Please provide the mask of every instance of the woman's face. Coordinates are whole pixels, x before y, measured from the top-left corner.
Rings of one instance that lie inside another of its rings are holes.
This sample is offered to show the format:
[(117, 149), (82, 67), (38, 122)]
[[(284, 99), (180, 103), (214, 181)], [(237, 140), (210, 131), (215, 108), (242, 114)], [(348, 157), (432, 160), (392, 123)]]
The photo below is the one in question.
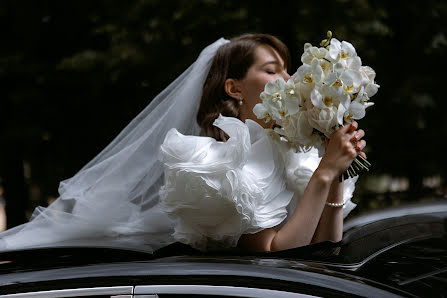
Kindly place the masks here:
[(267, 45), (259, 45), (255, 51), (255, 60), (252, 66), (248, 70), (246, 75), (243, 79), (239, 81), (243, 102), (242, 106), (240, 108), (240, 120), (245, 121), (247, 118), (255, 121), (265, 128), (271, 127), (272, 123), (265, 123), (263, 119), (258, 119), (253, 112), (253, 108), (256, 104), (261, 102), (260, 95), (264, 90), (265, 85), (270, 81), (273, 81), (281, 77), (286, 81), (291, 77), (287, 72), (286, 66), (283, 60), (276, 50)]

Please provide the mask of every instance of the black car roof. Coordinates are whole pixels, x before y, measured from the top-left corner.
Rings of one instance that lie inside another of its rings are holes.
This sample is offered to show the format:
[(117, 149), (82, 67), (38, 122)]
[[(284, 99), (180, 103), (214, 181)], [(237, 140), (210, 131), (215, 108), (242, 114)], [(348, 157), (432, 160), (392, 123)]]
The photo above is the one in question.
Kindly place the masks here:
[[(65, 284), (69, 282), (75, 284), (86, 279), (95, 279), (95, 283), (102, 282), (105, 287), (109, 279), (112, 284), (130, 278), (136, 284), (165, 283), (180, 279), (181, 276), (188, 277), (188, 282), (203, 281), (200, 277), (213, 276), (224, 282), (228, 277), (237, 278), (241, 283), (246, 282), (269, 283), (269, 280), (275, 280), (305, 285), (324, 287), (331, 285), (332, 294), (346, 292), (360, 294), (365, 293), (365, 289), (379, 297), (387, 297), (400, 291), (384, 284), (347, 273), (341, 272), (310, 262), (303, 262), (286, 259), (249, 256), (174, 256), (145, 260), (145, 254), (127, 255), (123, 259), (129, 258), (133, 261), (124, 260), (111, 262), (109, 257), (121, 250), (67, 248), (56, 249), (36, 249), (18, 252), (9, 252), (10, 264), (2, 263), (0, 269), (0, 284), (5, 290), (10, 291), (27, 284), (41, 282), (45, 283), (51, 281), (52, 288), (55, 280), (61, 280)], [(53, 261), (50, 267), (43, 259), (52, 253), (57, 253), (53, 256)], [(286, 284), (289, 288), (293, 284)]]
[(0, 252), (0, 262), (14, 255), (20, 255), (24, 260), (29, 256), (41, 255), (44, 260), (46, 255), (62, 255), (71, 250), (88, 251), (92, 254), (99, 253), (94, 259), (106, 261), (135, 260), (150, 260), (176, 256), (191, 256), (210, 257), (229, 256), (284, 259), (307, 261), (322, 263), (339, 269), (356, 270), (373, 257), (399, 244), (431, 238), (445, 237), (447, 225), (447, 201), (436, 201), (427, 203), (407, 205), (375, 212), (356, 217), (346, 222), (342, 241), (336, 243), (328, 241), (276, 252), (248, 252), (238, 248), (224, 249), (215, 249), (205, 252), (198, 251), (187, 245), (176, 243), (167, 246), (152, 253), (147, 253), (144, 247), (138, 247), (131, 245), (116, 247), (108, 246), (106, 241), (99, 239), (92, 239), (89, 246), (85, 246), (85, 239), (79, 242), (74, 240), (46, 245), (29, 249)]
[[(434, 283), (443, 278), (440, 274), (447, 270), (447, 223), (447, 201), (427, 204), (412, 205), (405, 210), (399, 208), (355, 218), (355, 224), (347, 225), (343, 240), (335, 243), (327, 241), (287, 250), (274, 252), (248, 252), (237, 248), (213, 250), (202, 252), (180, 243), (171, 244), (153, 253), (149, 253), (131, 248), (127, 249), (102, 246), (92, 247), (77, 246), (73, 242), (55, 244), (51, 247), (46, 247), (0, 252), (0, 270), (1, 278), (19, 273), (34, 272), (57, 270), (67, 268), (95, 268), (120, 268), (120, 264), (126, 264), (130, 268), (136, 264), (144, 264), (155, 270), (161, 266), (180, 269), (195, 266), (199, 268), (210, 268), (217, 266), (230, 272), (234, 265), (259, 267), (275, 269), (314, 272), (366, 282), (374, 281), (391, 286), (401, 285), (410, 289), (416, 284), (432, 284), (426, 281), (426, 276), (433, 276)], [(430, 264), (426, 262), (425, 267), (413, 275), (396, 268), (394, 263), (403, 262), (405, 266), (411, 265), (421, 267), (417, 262), (421, 261), (419, 254), (424, 247), (432, 249), (423, 257), (436, 260)], [(416, 243), (415, 249), (407, 244)], [(420, 286), (417, 291), (424, 291)], [(438, 284), (436, 289), (443, 286)]]

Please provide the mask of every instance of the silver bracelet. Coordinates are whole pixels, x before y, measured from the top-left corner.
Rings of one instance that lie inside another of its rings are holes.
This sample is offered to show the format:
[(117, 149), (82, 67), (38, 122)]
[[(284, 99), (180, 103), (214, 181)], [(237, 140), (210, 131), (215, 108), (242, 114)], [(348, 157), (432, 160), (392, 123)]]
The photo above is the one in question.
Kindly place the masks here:
[(345, 202), (339, 203), (334, 203), (326, 202), (325, 204), (330, 207), (343, 207), (345, 204)]

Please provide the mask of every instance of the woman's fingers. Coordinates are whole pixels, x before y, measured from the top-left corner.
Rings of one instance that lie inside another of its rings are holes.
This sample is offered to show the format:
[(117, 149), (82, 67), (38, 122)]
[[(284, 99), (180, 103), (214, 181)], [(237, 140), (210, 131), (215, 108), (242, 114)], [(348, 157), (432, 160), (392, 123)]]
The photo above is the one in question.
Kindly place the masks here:
[(365, 133), (364, 131), (360, 129), (361, 130), (356, 131), (353, 136), (350, 140), (354, 147), (357, 151), (360, 151), (365, 147), (366, 143), (364, 142), (360, 142), (363, 140), (360, 140), (364, 137)]
[(356, 130), (358, 126), (357, 122), (353, 121), (355, 122), (349, 123), (344, 124), (346, 125), (341, 126), (337, 132), (341, 134), (351, 133)]
[(358, 141), (365, 135), (364, 131), (360, 129), (361, 130), (355, 131), (358, 127), (358, 123), (354, 121), (353, 123), (347, 124), (338, 130), (337, 132), (344, 140), (353, 141), (353, 142)]
[(363, 157), (364, 159), (368, 159), (367, 158), (366, 154), (362, 151), (358, 153), (360, 154), (359, 155)]
[(359, 141), (365, 136), (365, 134), (364, 130), (360, 129), (359, 130), (355, 132), (353, 139), (353, 140), (358, 142)]
[(366, 146), (366, 141), (364, 140), (360, 140), (362, 141), (357, 142), (354, 147), (356, 150), (357, 151), (362, 151), (365, 146)]
[(336, 169), (339, 174), (343, 173), (357, 156), (361, 156), (366, 159), (366, 154), (362, 151), (366, 145), (366, 141), (362, 139), (365, 135), (365, 131), (361, 129), (358, 129), (358, 123), (354, 121), (339, 128), (332, 136), (329, 142), (326, 142), (326, 151), (322, 161), (321, 166)]
[(353, 121), (350, 125), (348, 131), (348, 132), (352, 132), (356, 130), (358, 127), (358, 123), (355, 121)]

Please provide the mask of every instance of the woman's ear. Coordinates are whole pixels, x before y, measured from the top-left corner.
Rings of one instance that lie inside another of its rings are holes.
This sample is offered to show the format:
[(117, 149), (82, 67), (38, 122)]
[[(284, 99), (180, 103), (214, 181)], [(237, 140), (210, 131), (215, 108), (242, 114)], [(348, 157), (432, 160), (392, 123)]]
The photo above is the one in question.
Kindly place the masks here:
[(242, 92), (242, 90), (240, 82), (237, 80), (229, 78), (229, 79), (226, 80), (224, 86), (226, 93), (231, 97), (237, 100), (240, 100), (241, 97), (243, 97)]

